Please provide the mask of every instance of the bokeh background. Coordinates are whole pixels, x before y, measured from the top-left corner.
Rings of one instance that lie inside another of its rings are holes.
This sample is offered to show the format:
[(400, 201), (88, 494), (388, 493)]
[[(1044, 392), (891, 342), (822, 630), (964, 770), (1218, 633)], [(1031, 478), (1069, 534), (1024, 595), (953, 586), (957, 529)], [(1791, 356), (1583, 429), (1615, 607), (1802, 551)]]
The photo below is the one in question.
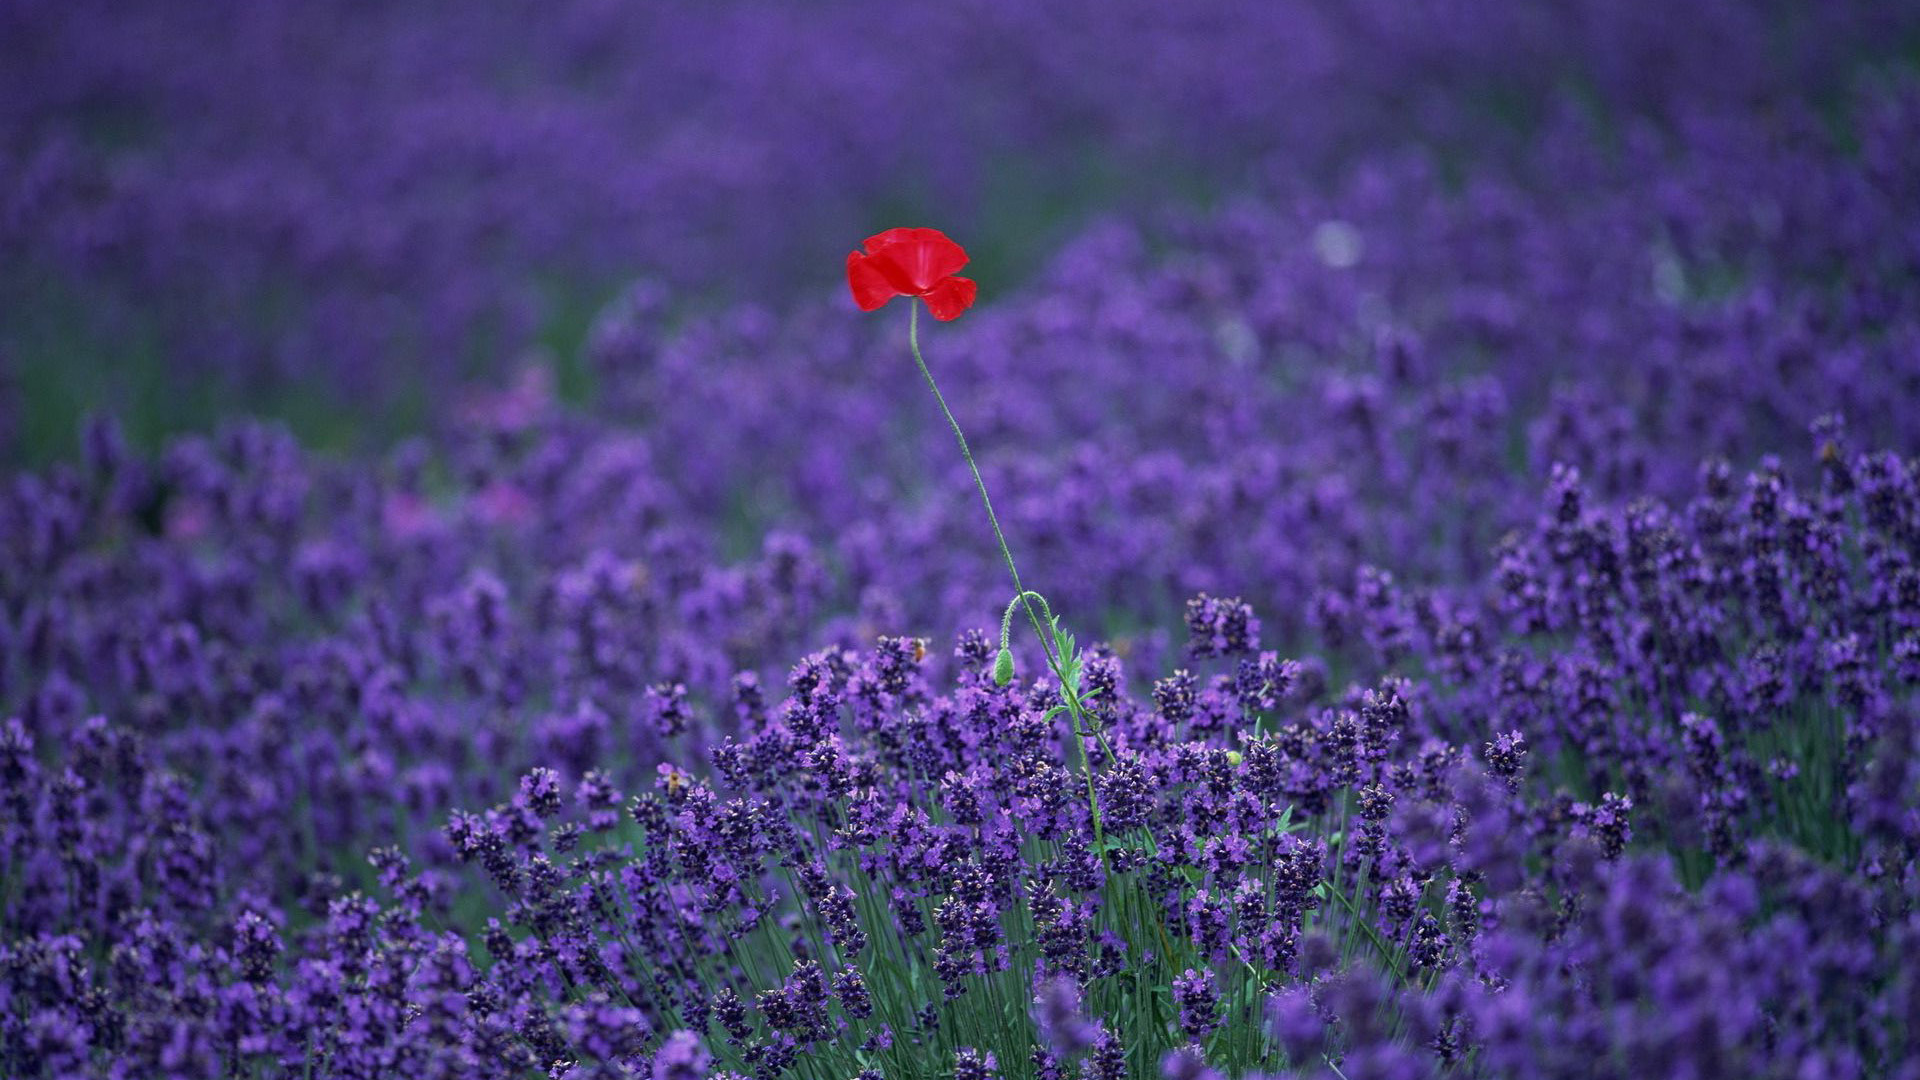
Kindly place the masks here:
[(503, 382), (529, 363), (545, 369), (563, 400), (591, 406), (605, 396), (585, 346), (609, 302), (637, 280), (657, 284), (662, 321), (744, 300), (773, 311), (830, 294), (850, 240), (901, 221), (936, 223), (969, 245), (988, 304), (1021, 293), (1051, 251), (1101, 213), (1204, 205), (1276, 183), (1324, 188), (1397, 154), (1428, 162), (1436, 191), (1525, 165), (1557, 122), (1576, 115), (1609, 141), (1635, 135), (1686, 148), (1688, 125), (1727, 115), (1806, 122), (1851, 142), (1861, 84), (1911, 68), (1916, 5), (1902, 2), (1709, 2), (1676, 7), (1580, 0), (1543, 4), (1337, 0), (886, 4), (869, 2), (660, 4), (594, 0), (495, 4), (13, 0), (0, 15), (0, 461), (39, 464), (72, 451), (80, 416), (109, 409), (142, 447), (242, 409), (284, 419), (309, 445), (366, 449), (443, 422), (462, 386)]

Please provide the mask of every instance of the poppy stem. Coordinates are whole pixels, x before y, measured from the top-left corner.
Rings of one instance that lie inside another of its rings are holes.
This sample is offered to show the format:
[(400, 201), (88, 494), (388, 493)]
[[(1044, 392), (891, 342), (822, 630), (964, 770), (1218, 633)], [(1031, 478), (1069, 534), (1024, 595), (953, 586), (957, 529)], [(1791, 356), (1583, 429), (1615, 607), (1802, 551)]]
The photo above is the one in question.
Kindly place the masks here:
[(1088, 801), (1096, 847), (1104, 864), (1106, 860), (1104, 840), (1092, 768), (1082, 732), (1089, 727), (1076, 689), (1068, 681), (1065, 668), (1068, 658), (1056, 654), (1051, 634), (1034, 608), (1031, 598), (1040, 595), (1026, 590), (1021, 581), (1015, 561), (993, 508), (988, 491), (961, 427), (945, 400), (921, 352), (917, 330), (919, 304), (910, 304), (909, 341), (914, 360), (952, 430), (974, 480), (1016, 592), (1016, 601), (1023, 608), (1040, 640), (1043, 652), (1061, 687), (1061, 693), (1069, 711), (1074, 740), (1086, 780)]

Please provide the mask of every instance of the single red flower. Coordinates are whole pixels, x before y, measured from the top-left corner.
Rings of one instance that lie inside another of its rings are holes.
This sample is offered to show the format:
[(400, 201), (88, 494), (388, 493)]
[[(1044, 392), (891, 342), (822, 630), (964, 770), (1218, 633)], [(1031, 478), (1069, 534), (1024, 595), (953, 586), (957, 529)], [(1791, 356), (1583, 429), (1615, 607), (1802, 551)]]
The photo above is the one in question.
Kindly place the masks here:
[(936, 320), (951, 321), (968, 309), (976, 298), (978, 284), (967, 278), (955, 276), (970, 260), (963, 247), (938, 230), (928, 228), (893, 228), (867, 239), (862, 250), (850, 252), (847, 259), (848, 282), (854, 299), (863, 311), (874, 311), (897, 296), (922, 297)]

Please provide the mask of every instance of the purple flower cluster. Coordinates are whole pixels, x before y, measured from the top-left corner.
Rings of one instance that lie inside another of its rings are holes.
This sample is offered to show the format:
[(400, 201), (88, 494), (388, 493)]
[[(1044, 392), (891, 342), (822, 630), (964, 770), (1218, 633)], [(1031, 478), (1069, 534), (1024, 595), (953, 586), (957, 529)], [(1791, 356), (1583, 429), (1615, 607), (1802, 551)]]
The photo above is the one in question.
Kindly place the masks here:
[[(537, 374), (443, 410), (430, 433), (377, 457), (329, 456), (268, 425), (236, 420), (143, 454), (112, 419), (88, 423), (75, 458), (0, 483), (0, 1076), (1064, 1079), (1920, 1076), (1920, 418), (1920, 83), (1893, 71), (1816, 102), (1803, 93), (1843, 45), (1896, 36), (1905, 16), (1837, 3), (1770, 45), (1744, 5), (1708, 4), (1682, 16), (1721, 35), (1724, 65), (1679, 63), (1645, 5), (1562, 5), (1534, 20), (1492, 8), (1441, 26), (1398, 5), (1348, 4), (1335, 48), (1325, 6), (1284, 4), (1251, 29), (1143, 7), (1083, 47), (1167, 85), (1138, 123), (1145, 153), (1190, 93), (1221, 115), (1223, 156), (1316, 149), (1321, 176), (1263, 164), (1235, 201), (1112, 218), (1082, 232), (1033, 280), (930, 336), (1030, 577), (1095, 630), (1077, 685), (1092, 724), (1085, 774), (1051, 680), (995, 678), (1001, 568), (896, 339), (826, 303), (738, 304), (669, 320), (677, 292), (652, 284), (622, 294), (582, 346), (601, 396), (573, 409)], [(0, 66), (0, 148), (37, 163), (0, 187), (0, 236), (88, 281), (219, 305), (279, 287), (261, 252), (301, 250), (314, 311), (262, 329), (299, 354), (309, 330), (391, 332), (362, 307), (375, 293), (455, 332), (538, 265), (591, 276), (643, 243), (688, 274), (766, 222), (717, 222), (676, 174), (821, 198), (823, 223), (872, 194), (837, 156), (792, 134), (892, 77), (905, 87), (864, 138), (966, 175), (969, 127), (938, 140), (893, 114), (936, 115), (984, 54), (1034, 69), (977, 96), (981, 129), (1045, 142), (1117, 120), (1118, 97), (998, 43), (1030, 17), (979, 7), (887, 15), (835, 3), (808, 17), (563, 5), (507, 50), (512, 13), (368, 8), (381, 32), (303, 7), (204, 5), (142, 13), (30, 2), (0, 13), (0, 55), (86, 33), (118, 46)], [(1610, 112), (1548, 108), (1501, 150), (1464, 162), (1261, 125), (1285, 88), (1338, 86), (1358, 113), (1385, 88), (1478, 73), (1527, 88), (1571, 64)], [(639, 94), (718, 55), (777, 125), (696, 143), (687, 96)], [(220, 74), (177, 58), (179, 40), (242, 41), (315, 60)], [(282, 161), (234, 153), (267, 122), (311, 142)], [(271, 90), (210, 121), (192, 110), (229, 77)], [(507, 92), (558, 69), (581, 83), (557, 98)], [(1264, 57), (1278, 25), (1302, 34), (1290, 67)], [(615, 131), (649, 160), (605, 175)], [(417, 141), (388, 162), (389, 123)]]
[[(1404, 606), (1408, 655), (1431, 674), (1336, 691), (1323, 679), (1250, 698), (1223, 672), (1170, 714), (1165, 694), (1108, 701), (1098, 778), (1108, 815), (1098, 844), (1045, 683), (998, 686), (979, 638), (962, 639), (937, 689), (923, 643), (901, 639), (813, 654), (789, 671), (783, 700), (742, 703), (734, 729), (630, 794), (599, 773), (532, 767), (498, 804), (372, 854), (354, 881), (318, 868), (275, 892), (271, 875), (235, 864), (236, 841), (219, 772), (190, 781), (165, 763), (177, 730), (62, 718), (49, 704), (5, 727), (7, 938), (0, 960), (9, 1011), (0, 1044), (12, 1074), (83, 1074), (112, 1062), (156, 1075), (424, 1069), (439, 1075), (782, 1076), (809, 1062), (897, 1077), (949, 1060), (956, 1076), (1129, 1076), (1166, 1057), (1168, 1074), (1536, 1076), (1628, 1075), (1909, 1075), (1914, 994), (1903, 949), (1920, 937), (1920, 755), (1914, 682), (1878, 657), (1920, 633), (1909, 562), (1920, 555), (1920, 474), (1897, 457), (1832, 448), (1805, 492), (1769, 465), (1738, 484), (1713, 465), (1690, 503), (1602, 504), (1561, 474), (1536, 528), (1511, 538), (1486, 578), (1438, 593), (1389, 591), (1378, 619)], [(1244, 605), (1202, 598), (1192, 608), (1252, 621)], [(1194, 655), (1208, 652), (1220, 619), (1195, 619)]]

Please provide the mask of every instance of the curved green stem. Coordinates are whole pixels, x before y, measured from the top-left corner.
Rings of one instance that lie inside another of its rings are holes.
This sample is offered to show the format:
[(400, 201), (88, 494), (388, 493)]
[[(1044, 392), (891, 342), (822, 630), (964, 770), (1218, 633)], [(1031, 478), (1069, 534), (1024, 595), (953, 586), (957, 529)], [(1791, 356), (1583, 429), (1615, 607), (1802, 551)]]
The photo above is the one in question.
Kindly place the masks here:
[[(1091, 763), (1081, 732), (1085, 723), (1085, 713), (1077, 694), (1067, 682), (1065, 672), (1066, 657), (1056, 655), (1050, 632), (1042, 623), (1030, 597), (1040, 597), (1022, 586), (1016, 564), (994, 511), (987, 488), (962, 430), (948, 405), (922, 355), (918, 340), (917, 327), (919, 304), (910, 302), (909, 342), (914, 360), (954, 434), (974, 480), (1016, 592), (1015, 602), (1023, 608), (1040, 639), (1048, 664), (1061, 684), (1061, 693), (1069, 709), (1075, 743), (1086, 780), (1089, 805), (1096, 842), (1105, 861), (1104, 841)], [(1003, 617), (1003, 645), (1011, 621)]]
[(1053, 614), (1044, 596), (1029, 589), (1020, 593), (1008, 604), (1003, 615), (1000, 639), (1001, 649), (1010, 648), (1010, 633), (1012, 617), (1015, 609), (1023, 605), (1029, 597), (1039, 602), (1049, 624), (1053, 622)]

